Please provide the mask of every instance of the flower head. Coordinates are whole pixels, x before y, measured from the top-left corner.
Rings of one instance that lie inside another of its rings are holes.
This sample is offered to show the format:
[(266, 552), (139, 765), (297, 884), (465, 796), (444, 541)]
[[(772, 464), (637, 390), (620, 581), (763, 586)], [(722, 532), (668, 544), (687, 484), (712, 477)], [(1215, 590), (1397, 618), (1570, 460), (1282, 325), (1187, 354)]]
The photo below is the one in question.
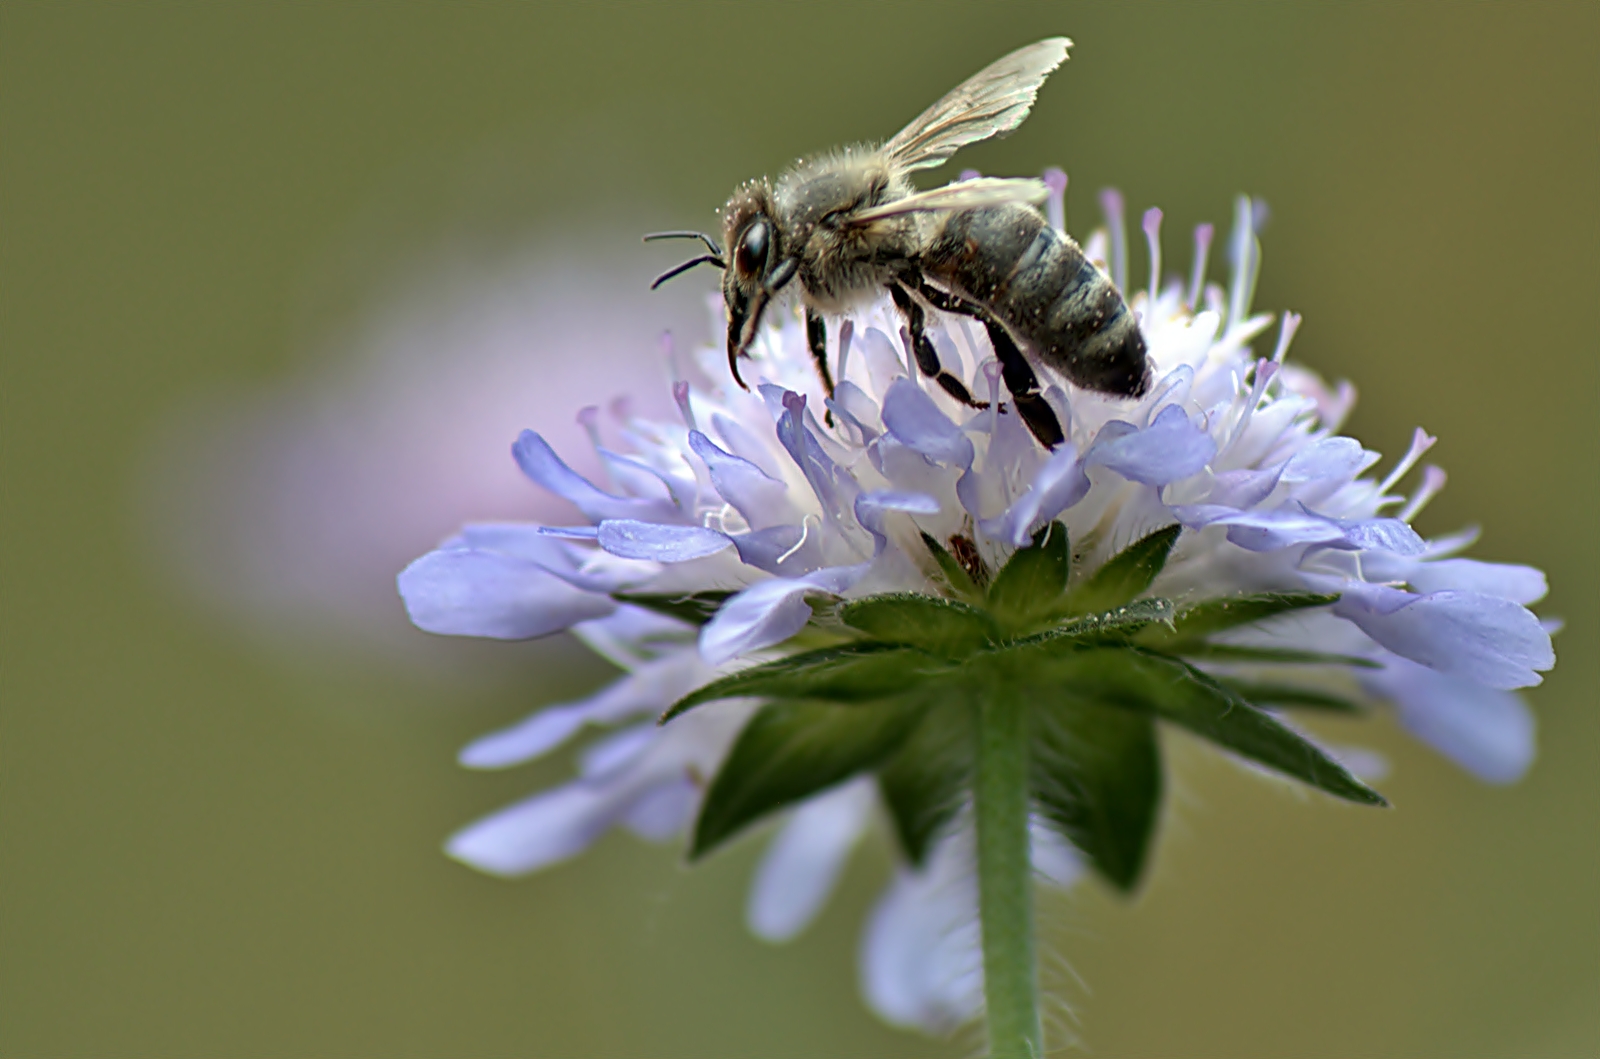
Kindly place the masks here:
[[(512, 450), (526, 476), (576, 509), (571, 525), (475, 524), (404, 570), (398, 583), (414, 623), (431, 632), (519, 639), (569, 629), (626, 673), (585, 701), (548, 708), (463, 750), (463, 764), (501, 768), (553, 750), (590, 724), (613, 730), (584, 750), (577, 779), (480, 820), (449, 840), (451, 855), (495, 874), (527, 873), (575, 855), (612, 825), (660, 840), (691, 829), (697, 856), (779, 807), (794, 808), (758, 872), (747, 915), (757, 934), (779, 941), (805, 928), (881, 803), (908, 859), (870, 919), (860, 963), (868, 1002), (890, 1022), (938, 1030), (974, 1016), (982, 998), (961, 738), (961, 689), (980, 679), (1042, 689), (1063, 704), (1039, 730), (1033, 861), (1048, 883), (1070, 885), (1086, 865), (1122, 889), (1136, 884), (1157, 812), (1161, 775), (1151, 718), (1190, 727), (1240, 757), (1358, 801), (1382, 800), (1279, 717), (1285, 708), (1353, 709), (1351, 698), (1389, 702), (1413, 734), (1491, 783), (1517, 779), (1533, 758), (1532, 720), (1513, 689), (1536, 684), (1553, 662), (1548, 632), (1528, 609), (1546, 589), (1540, 571), (1461, 558), (1471, 533), (1427, 542), (1409, 524), (1445, 480), (1431, 465), (1408, 494), (1396, 491), (1434, 441), (1419, 429), (1407, 454), (1378, 473), (1379, 456), (1337, 432), (1355, 397), (1286, 359), (1300, 318), (1285, 314), (1268, 357), (1252, 350), (1272, 318), (1249, 313), (1259, 257), (1253, 204), (1239, 200), (1226, 289), (1205, 283), (1211, 228), (1198, 230), (1190, 280), (1160, 283), (1159, 210), (1144, 216), (1154, 264), (1151, 286), (1133, 296), (1157, 383), (1137, 402), (1054, 386), (1045, 392), (1067, 440), (1045, 451), (1010, 410), (985, 333), (957, 316), (929, 323), (943, 366), (990, 400), (986, 410), (967, 409), (921, 379), (888, 298), (846, 318), (830, 338), (836, 390), (823, 393), (798, 316), (769, 320), (753, 347), (752, 391), (735, 388), (711, 346), (674, 370), (677, 422), (581, 412), (607, 476), (600, 484), (577, 475), (539, 434), (525, 430)], [(1106, 199), (1111, 225), (1085, 247), (1115, 277), (1127, 274), (1119, 199)]]

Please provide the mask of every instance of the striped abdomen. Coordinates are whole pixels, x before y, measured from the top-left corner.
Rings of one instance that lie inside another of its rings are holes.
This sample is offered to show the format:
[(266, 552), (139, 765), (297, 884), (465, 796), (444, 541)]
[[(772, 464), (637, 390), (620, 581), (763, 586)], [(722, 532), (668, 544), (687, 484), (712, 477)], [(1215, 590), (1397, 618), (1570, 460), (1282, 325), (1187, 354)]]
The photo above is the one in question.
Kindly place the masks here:
[(1145, 345), (1136, 321), (1114, 284), (1086, 258), (1074, 240), (1052, 229), (1039, 211), (1020, 204), (951, 213), (921, 255), (920, 265), (928, 275), (958, 295), (987, 307), (1038, 361), (1083, 388), (1134, 398), (1145, 393), (1151, 385)]

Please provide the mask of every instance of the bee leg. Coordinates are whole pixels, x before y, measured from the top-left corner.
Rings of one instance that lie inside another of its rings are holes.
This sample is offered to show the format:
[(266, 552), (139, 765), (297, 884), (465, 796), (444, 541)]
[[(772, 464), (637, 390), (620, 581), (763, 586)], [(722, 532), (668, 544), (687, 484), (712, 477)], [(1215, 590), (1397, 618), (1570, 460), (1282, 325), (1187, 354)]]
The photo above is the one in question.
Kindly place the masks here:
[(983, 320), (996, 355), (1002, 367), (1002, 379), (1011, 395), (1023, 420), (1037, 440), (1047, 449), (1053, 449), (1065, 439), (1057, 416), (1040, 392), (1037, 378), (1032, 368), (1005, 328), (999, 322), (985, 316)]
[(988, 332), (994, 352), (1002, 367), (1002, 378), (1028, 428), (1038, 441), (1048, 449), (1052, 449), (1065, 439), (1057, 417), (1040, 392), (1037, 378), (1031, 367), (1005, 328), (981, 307), (919, 280), (914, 284), (919, 295), (939, 310), (970, 316), (983, 322)]
[[(813, 312), (808, 308), (805, 313), (808, 344), (818, 373), (823, 383), (825, 395), (831, 400), (835, 388), (827, 358), (826, 342), (827, 338), (826, 324), (823, 317)], [(823, 415), (827, 426), (833, 426), (833, 415), (830, 410)]]
[(962, 404), (974, 408), (987, 408), (989, 403), (976, 400), (961, 380), (942, 368), (937, 352), (925, 334), (923, 309), (913, 298), (905, 286), (897, 282), (888, 286), (892, 300), (905, 319), (912, 338), (913, 351), (919, 368), (924, 375), (935, 380), (949, 395)]

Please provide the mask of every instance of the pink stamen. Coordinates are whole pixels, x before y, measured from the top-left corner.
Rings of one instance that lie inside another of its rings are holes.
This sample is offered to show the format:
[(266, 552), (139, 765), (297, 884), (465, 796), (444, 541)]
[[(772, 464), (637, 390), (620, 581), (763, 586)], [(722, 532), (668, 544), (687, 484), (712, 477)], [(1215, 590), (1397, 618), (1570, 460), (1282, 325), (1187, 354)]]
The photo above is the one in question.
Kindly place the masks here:
[(1164, 213), (1158, 208), (1152, 207), (1145, 212), (1142, 222), (1143, 230), (1146, 236), (1150, 254), (1151, 270), (1149, 289), (1150, 304), (1153, 306), (1159, 295), (1161, 260), (1160, 228)]
[(1203, 290), (1209, 252), (1214, 234), (1214, 227), (1209, 223), (1204, 223), (1195, 228), (1194, 239), (1195, 247), (1189, 286), (1185, 304), (1191, 312), (1199, 305)]
[(1060, 167), (1050, 167), (1045, 170), (1042, 176), (1049, 190), (1046, 206), (1049, 220), (1052, 227), (1063, 233), (1066, 229), (1064, 197), (1068, 186), (1068, 176)]
[(1434, 465), (1427, 465), (1422, 469), (1423, 480), (1406, 505), (1398, 515), (1399, 520), (1410, 522), (1444, 486), (1447, 479), (1446, 473), (1440, 468)]
[(1127, 242), (1124, 218), (1124, 200), (1119, 190), (1107, 187), (1100, 192), (1100, 203), (1106, 217), (1111, 243), (1110, 250), (1112, 278), (1119, 291), (1126, 291), (1127, 269)]
[(848, 361), (854, 330), (853, 320), (846, 318), (840, 327), (838, 340), (839, 350), (838, 358), (837, 379), (841, 383), (847, 379)]
[(604, 447), (598, 427), (599, 406), (590, 405), (583, 408), (577, 413), (576, 420), (585, 430), (593, 446), (597, 451)]
[(672, 383), (672, 392), (674, 400), (687, 427), (691, 430), (698, 430), (690, 402), (690, 387), (688, 382), (680, 380)]
[(675, 343), (670, 330), (664, 330), (659, 337), (658, 342), (661, 350), (668, 363), (669, 377), (675, 381), (684, 376), (677, 361)]
[(1421, 427), (1415, 429), (1412, 441), (1406, 454), (1379, 486), (1379, 494), (1386, 494), (1415, 464), (1436, 442), (1437, 438), (1428, 435)]
[(981, 373), (988, 386), (989, 399), (989, 416), (988, 431), (992, 440), (998, 429), (998, 418), (1000, 406), (1000, 387), (1003, 374), (1003, 367), (998, 360), (988, 360), (981, 366)]
[(1281, 322), (1280, 335), (1272, 360), (1276, 364), (1283, 363), (1290, 344), (1302, 319), (1301, 315), (1286, 311)]

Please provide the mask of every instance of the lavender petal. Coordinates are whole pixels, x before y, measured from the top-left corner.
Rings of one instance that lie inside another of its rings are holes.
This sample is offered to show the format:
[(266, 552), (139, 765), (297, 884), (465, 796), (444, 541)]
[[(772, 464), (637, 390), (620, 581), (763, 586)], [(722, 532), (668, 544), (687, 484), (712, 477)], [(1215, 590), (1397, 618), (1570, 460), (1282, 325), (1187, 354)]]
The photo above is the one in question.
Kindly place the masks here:
[(499, 553), (469, 549), (432, 551), (411, 563), (398, 577), (397, 584), (412, 622), (425, 631), (449, 635), (479, 636), (510, 640), (527, 639), (555, 633), (582, 621), (606, 616), (617, 608), (610, 598), (576, 588), (529, 560)]

